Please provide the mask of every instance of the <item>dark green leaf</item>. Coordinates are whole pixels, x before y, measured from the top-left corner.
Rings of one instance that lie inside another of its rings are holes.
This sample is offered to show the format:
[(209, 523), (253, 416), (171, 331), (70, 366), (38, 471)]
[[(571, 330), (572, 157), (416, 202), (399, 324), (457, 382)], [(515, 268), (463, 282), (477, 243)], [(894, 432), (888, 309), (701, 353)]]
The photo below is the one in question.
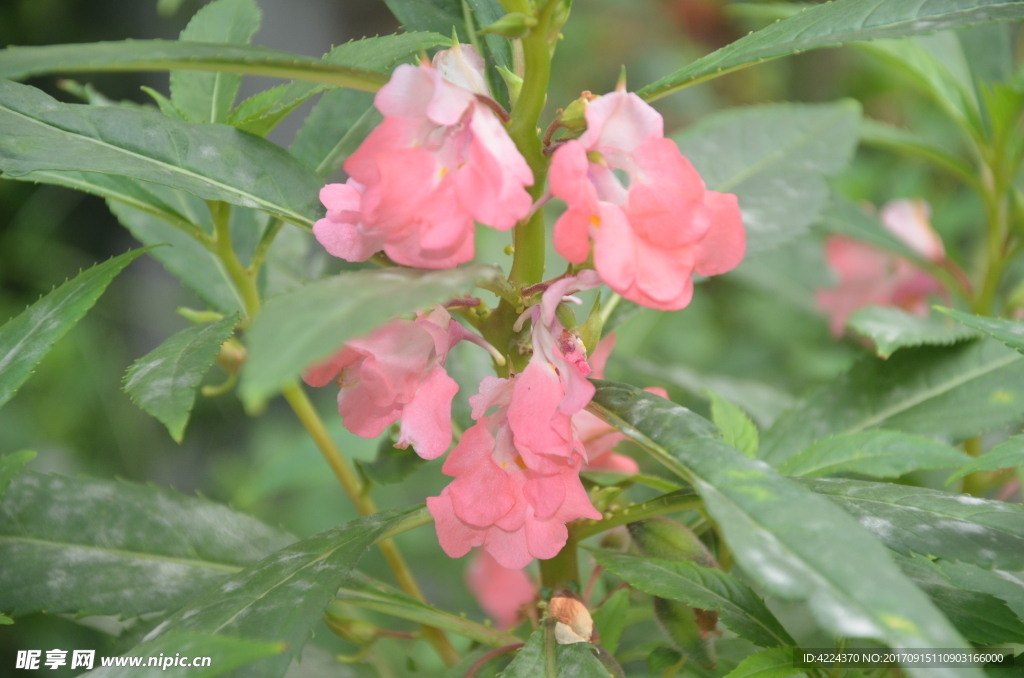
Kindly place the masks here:
[(679, 601), (700, 609), (719, 611), (721, 622), (738, 635), (762, 647), (794, 644), (793, 640), (755, 593), (748, 586), (724, 571), (700, 566), (692, 562), (666, 560), (655, 558), (631, 556), (601, 549), (590, 549), (597, 562), (611, 573), (637, 588), (658, 597)]
[(735, 405), (718, 395), (711, 390), (706, 393), (710, 399), (712, 419), (721, 432), (724, 440), (727, 444), (739, 450), (751, 458), (756, 458), (758, 445), (758, 430), (748, 415)]
[[(349, 42), (336, 47), (322, 59), (329, 63), (338, 63), (374, 71), (389, 71), (397, 64), (429, 48), (450, 44), (450, 39), (438, 34), (428, 33), (404, 33)], [(229, 118), (230, 124), (254, 134), (264, 136), (281, 120), (310, 97), (333, 86), (328, 85), (297, 81), (261, 92), (242, 102)], [(372, 101), (372, 97), (365, 95), (354, 97), (359, 100)], [(317, 141), (321, 144), (328, 143), (324, 140)], [(306, 163), (316, 168), (316, 163)]]
[(855, 364), (848, 372), (811, 394), (801, 403), (782, 416), (762, 437), (759, 456), (777, 468), (816, 441), (832, 436), (883, 427), (918, 434), (962, 439), (995, 429), (1019, 418), (1024, 412), (1024, 359), (993, 340), (983, 340), (946, 347), (925, 347), (901, 350), (886, 362), (870, 356)]
[(0, 457), (0, 497), (2, 497), (7, 488), (15, 476), (36, 456), (36, 452), (31, 450), (26, 450), (1, 456)]
[(413, 31), (430, 31), (446, 35), (451, 35), (454, 29), (461, 41), (467, 41), (469, 36), (464, 23), (461, 0), (384, 0), (388, 7), (406, 30)]
[[(873, 637), (893, 647), (966, 647), (964, 639), (943, 619), (925, 595), (904, 577), (875, 538), (844, 512), (793, 481), (780, 476), (762, 462), (752, 460), (723, 443), (695, 421), (701, 419), (684, 408), (630, 386), (598, 381), (598, 389), (590, 408), (639, 443), (663, 464), (691, 482), (702, 496), (706, 507), (731, 549), (738, 565), (770, 594), (787, 600), (805, 600), (825, 630), (845, 637)], [(936, 677), (943, 669), (928, 669), (926, 673), (907, 667), (907, 673)]]
[(1010, 81), (1012, 76), (1014, 64), (1011, 27), (1004, 24), (985, 24), (962, 29), (956, 33), (961, 45), (979, 94), (983, 86)]
[(886, 430), (874, 430), (840, 435), (822, 440), (791, 458), (778, 469), (784, 475), (812, 477), (846, 473), (853, 473), (879, 478), (895, 478), (915, 470), (945, 468), (954, 468), (970, 461), (971, 457), (960, 451), (921, 436)]
[(396, 315), (440, 303), (469, 291), (476, 283), (494, 279), (501, 271), (493, 267), (477, 265), (465, 268), (439, 271), (428, 271), (396, 268), (353, 272), (323, 280), (270, 300), (255, 321), (248, 335), (249, 357), (242, 374), (242, 398), (251, 404), (259, 403), (311, 365), (328, 356), (349, 338), (364, 334)]
[[(159, 663), (165, 658), (172, 660), (180, 656), (190, 658), (211, 657), (209, 667), (160, 665), (159, 675), (156, 668), (149, 669), (152, 674), (168, 678), (211, 678), (222, 675), (234, 669), (257, 660), (283, 653), (287, 649), (284, 643), (263, 643), (227, 636), (186, 633), (165, 635), (153, 641), (142, 643), (124, 656), (129, 657), (143, 657), (141, 667), (147, 666), (150, 658)], [(126, 666), (98, 668), (83, 675), (93, 678), (129, 678), (142, 674), (139, 667)]]
[(0, 614), (0, 625), (10, 625), (14, 623), (13, 620), (6, 616), (2, 614)]
[(552, 675), (547, 672), (548, 652), (553, 653), (553, 660), (556, 678), (609, 678), (610, 673), (593, 654), (589, 643), (578, 643), (567, 645), (557, 645), (551, 637), (548, 643), (544, 642), (546, 634), (552, 633), (546, 624), (533, 633), (502, 674), (502, 678), (539, 678)]
[(744, 659), (734, 670), (727, 674), (725, 678), (785, 678), (789, 676), (804, 673), (801, 669), (794, 667), (794, 647), (779, 647), (760, 651)]
[(338, 591), (336, 595), (337, 601), (395, 617), (428, 625), (448, 632), (457, 634), (483, 644), (495, 647), (518, 643), (516, 636), (470, 621), (463, 617), (448, 613), (416, 600), (404, 593), (360, 573), (356, 572)]
[(946, 484), (948, 484), (960, 477), (979, 471), (992, 471), (1007, 468), (1012, 468), (1024, 466), (1024, 435), (1018, 435), (1003, 441), (981, 456), (967, 464), (951, 475)]
[(216, 322), (191, 326), (174, 334), (155, 349), (135, 362), (126, 373), (124, 389), (138, 406), (164, 424), (175, 441), (181, 441), (202, 378), (212, 365), (222, 344), (231, 336), (239, 316), (233, 315)]
[(127, 617), (177, 608), (191, 597), (291, 542), (293, 538), (252, 518), (211, 502), (159, 489), (125, 482), (62, 477), (27, 472), (15, 478), (0, 504), (0, 560), (6, 564), (0, 571), (0, 609), (21, 613), (38, 612), (112, 615)]
[(926, 345), (949, 345), (977, 337), (978, 333), (972, 330), (950, 322), (938, 315), (922, 318), (895, 307), (885, 306), (869, 306), (856, 311), (847, 322), (847, 326), (860, 335), (873, 341), (878, 355), (883, 358), (888, 358), (896, 351), (902, 348)]
[[(173, 71), (170, 75), (170, 89), (172, 103), (190, 122), (226, 123), (241, 83), (241, 75), (232, 73), (191, 71)], [(248, 44), (260, 25), (261, 13), (254, 0), (214, 0), (200, 9), (181, 32), (179, 40), (192, 42), (243, 45)]]
[(373, 92), (388, 81), (389, 75), (266, 48), (244, 45), (221, 45), (197, 42), (154, 40), (127, 40), (118, 42), (104, 42), (33, 47), (10, 47), (0, 51), (0, 78), (16, 80), (52, 73), (189, 70), (243, 74), (292, 79), (352, 88)]
[(146, 640), (151, 640), (167, 633), (191, 632), (224, 634), (260, 641), (287, 643), (288, 653), (248, 667), (240, 674), (248, 678), (278, 677), (283, 674), (292, 656), (300, 652), (311, 631), (338, 587), (349, 577), (356, 562), (367, 549), (403, 519), (418, 511), (420, 506), (373, 514), (325, 531), (283, 549), (234, 575), (221, 585), (192, 601), (155, 629)]
[(326, 92), (310, 113), (297, 134), (291, 150), (294, 155), (316, 170), (318, 176), (326, 178), (339, 168), (347, 157), (359, 146), (368, 134), (383, 118), (373, 105), (373, 96), (368, 93), (347, 89)]
[(959, 322), (969, 327), (992, 336), (1018, 352), (1024, 353), (1024, 323), (1018, 321), (974, 315), (950, 308), (936, 307), (939, 311), (953, 318)]
[(1019, 619), (1024, 619), (1024, 572), (1014, 572), (983, 568), (966, 563), (938, 560), (936, 564), (945, 576), (958, 588), (990, 594), (1005, 601)]
[(375, 483), (385, 485), (398, 483), (419, 469), (427, 461), (418, 455), (412, 447), (401, 449), (394, 446), (394, 441), (387, 435), (379, 444), (376, 458), (371, 462), (355, 461), (365, 478)]
[(1010, 570), (1024, 570), (1024, 506), (917, 487), (843, 479), (818, 479), (801, 481), (810, 489), (829, 498), (853, 516), (889, 548), (904, 555), (919, 554)]
[(711, 115), (674, 137), (682, 152), (700, 172), (709, 189), (738, 195), (746, 230), (748, 255), (769, 249), (807, 231), (827, 203), (829, 193), (825, 178), (845, 168), (856, 149), (861, 111), (858, 102), (848, 100), (827, 104), (774, 104), (735, 109)]
[(937, 607), (954, 625), (963, 636), (971, 641), (985, 645), (1013, 642), (1017, 643), (1024, 642), (1024, 625), (1000, 598), (984, 593), (964, 590), (955, 586), (935, 563), (921, 556), (912, 557), (898, 556), (896, 561), (906, 576), (930, 596)]
[(650, 102), (683, 88), (734, 70), (772, 59), (817, 48), (836, 46), (851, 42), (900, 37), (989, 22), (1024, 18), (1024, 6), (1013, 0), (952, 0), (945, 2), (923, 2), (919, 0), (835, 0), (806, 10), (736, 41), (641, 89), (638, 93)]
[(593, 615), (594, 626), (600, 638), (600, 644), (608, 653), (614, 655), (618, 651), (619, 641), (627, 622), (630, 592), (625, 588), (614, 593), (605, 600)]
[[(13, 396), (56, 341), (65, 335), (95, 303), (116, 275), (127, 265), (145, 252), (146, 248), (131, 251), (90, 268), (46, 295), (19, 315), (0, 326), (0, 407)], [(0, 146), (7, 132), (0, 136)]]
[(309, 226), (324, 213), (316, 197), (322, 182), (310, 170), (279, 146), (228, 127), (184, 123), (154, 112), (121, 108), (61, 104), (37, 89), (0, 80), (0, 123), (6, 131), (0, 138), (0, 170), (19, 176), (37, 170), (77, 170), (124, 175), (184, 190), (210, 200), (222, 200), (239, 205), (261, 209), (301, 225)]

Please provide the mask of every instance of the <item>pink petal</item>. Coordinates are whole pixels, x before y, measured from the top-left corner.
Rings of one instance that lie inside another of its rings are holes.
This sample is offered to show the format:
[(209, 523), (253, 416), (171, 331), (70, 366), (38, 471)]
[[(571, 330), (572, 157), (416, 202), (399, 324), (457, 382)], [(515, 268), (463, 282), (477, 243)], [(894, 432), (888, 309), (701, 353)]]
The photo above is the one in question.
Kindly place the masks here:
[(531, 519), (526, 522), (525, 532), (530, 555), (539, 559), (549, 559), (555, 557), (567, 543), (568, 531), (565, 524), (554, 519), (548, 520)]
[(432, 60), (432, 65), (446, 81), (471, 92), (490, 97), (491, 93), (486, 78), (486, 65), (484, 59), (472, 45), (465, 45), (455, 42), (450, 49), (437, 51)]
[(616, 343), (616, 335), (613, 333), (609, 333), (601, 339), (588, 361), (593, 371), (590, 377), (596, 379), (603, 379), (603, 376), (606, 363)]
[(362, 262), (383, 248), (384, 239), (381, 235), (369, 233), (360, 228), (358, 223), (351, 221), (338, 221), (327, 218), (316, 221), (313, 228), (314, 236), (330, 255), (352, 262)]
[(359, 369), (359, 377), (367, 397), (368, 395), (378, 407), (393, 403), (407, 403), (411, 401), (419, 385), (432, 354), (434, 343), (431, 335), (410, 320), (395, 319), (375, 329), (369, 336), (347, 341), (347, 347), (366, 356)]
[(361, 200), (361, 193), (356, 187), (349, 184), (334, 183), (325, 185), (320, 191), (319, 196), (321, 202), (329, 212), (339, 213), (344, 212), (359, 212)]
[(613, 166), (617, 166), (615, 159), (620, 156), (627, 156), (645, 141), (651, 138), (660, 138), (664, 136), (664, 125), (662, 116), (634, 93), (618, 92), (611, 92), (600, 97), (589, 104), (586, 112), (587, 130), (580, 140), (587, 148), (597, 150), (609, 157)]
[(712, 227), (696, 246), (695, 263), (694, 269), (697, 274), (707, 276), (722, 274), (736, 267), (743, 259), (745, 252), (745, 231), (736, 195), (706, 191), (704, 201), (711, 214)]
[(397, 421), (401, 415), (402, 405), (391, 405), (381, 406), (375, 405), (362, 386), (357, 386), (350, 388), (342, 388), (338, 395), (338, 406), (345, 428), (356, 435), (365, 438), (375, 438), (381, 435), (386, 428)]
[(491, 457), (495, 442), (487, 426), (487, 422), (483, 421), (469, 428), (464, 432), (455, 448), (446, 459), (442, 467), (442, 473), (451, 476), (463, 476), (468, 474)]
[(449, 557), (458, 558), (469, 552), (472, 547), (483, 545), (485, 537), (485, 531), (472, 528), (458, 519), (455, 514), (446, 488), (439, 497), (428, 497), (426, 501), (427, 507), (434, 519), (438, 540), (442, 548)]
[(362, 356), (343, 346), (329, 358), (309, 368), (303, 375), (303, 381), (313, 387), (322, 387), (335, 380), (341, 369), (350, 365), (356, 361), (362, 359)]
[(505, 531), (495, 527), (487, 528), (484, 546), (499, 564), (510, 569), (521, 569), (527, 566), (534, 558), (530, 551), (527, 540), (526, 527), (510, 532)]
[(481, 528), (493, 525), (512, 509), (516, 502), (516, 498), (513, 485), (507, 473), (499, 467), (490, 459), (484, 459), (469, 473), (454, 480), (449, 486), (449, 493), (456, 515), (467, 524)]
[(941, 262), (945, 257), (944, 244), (930, 224), (931, 209), (929, 204), (921, 199), (899, 199), (888, 202), (881, 210), (880, 218), (885, 228), (924, 258), (936, 262)]
[(638, 147), (632, 156), (638, 167), (638, 173), (630, 188), (626, 213), (631, 226), (640, 237), (664, 249), (676, 248), (694, 243), (703, 238), (711, 226), (710, 211), (704, 207), (705, 192), (704, 181), (671, 139), (651, 138)]
[(402, 447), (411, 444), (419, 456), (425, 459), (434, 459), (442, 455), (452, 443), (452, 425), (451, 408), (452, 400), (459, 388), (455, 380), (448, 376), (443, 367), (435, 366), (420, 383), (414, 397), (404, 408), (402, 413), (398, 447)]
[(506, 569), (485, 550), (475, 552), (466, 571), (466, 580), (467, 586), (477, 600), (484, 612), (493, 618), (498, 628), (503, 630), (513, 627), (520, 617), (520, 609), (533, 601), (537, 594), (537, 587), (523, 569)]
[(427, 116), (427, 109), (433, 99), (437, 85), (436, 72), (430, 68), (402, 63), (395, 69), (389, 82), (380, 89), (375, 96), (375, 106), (383, 115), (410, 118), (421, 118)]
[(533, 506), (536, 517), (540, 519), (547, 519), (552, 517), (561, 506), (565, 497), (565, 483), (561, 475), (535, 475), (527, 481), (524, 490), (524, 495), (527, 500)]

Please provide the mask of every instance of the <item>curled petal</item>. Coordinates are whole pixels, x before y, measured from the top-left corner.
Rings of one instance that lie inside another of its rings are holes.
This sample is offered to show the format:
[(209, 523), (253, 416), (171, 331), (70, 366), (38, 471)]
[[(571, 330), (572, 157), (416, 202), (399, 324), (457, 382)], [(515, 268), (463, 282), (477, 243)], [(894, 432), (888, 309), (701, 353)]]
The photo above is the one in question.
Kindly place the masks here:
[(437, 497), (428, 497), (426, 501), (427, 507), (434, 519), (438, 540), (442, 548), (449, 557), (458, 558), (466, 554), (475, 546), (483, 545), (486, 531), (473, 528), (459, 520), (454, 511), (447, 488)]
[(699, 275), (708, 276), (724, 273), (736, 267), (745, 255), (745, 231), (736, 195), (706, 191), (703, 204), (710, 210), (712, 227), (696, 246), (694, 271)]
[(425, 459), (434, 459), (442, 455), (451, 444), (452, 436), (451, 403), (459, 388), (457, 383), (448, 375), (443, 367), (437, 365), (420, 383), (412, 400), (405, 405), (402, 414), (400, 431), (397, 446), (403, 447), (411, 444), (419, 456)]

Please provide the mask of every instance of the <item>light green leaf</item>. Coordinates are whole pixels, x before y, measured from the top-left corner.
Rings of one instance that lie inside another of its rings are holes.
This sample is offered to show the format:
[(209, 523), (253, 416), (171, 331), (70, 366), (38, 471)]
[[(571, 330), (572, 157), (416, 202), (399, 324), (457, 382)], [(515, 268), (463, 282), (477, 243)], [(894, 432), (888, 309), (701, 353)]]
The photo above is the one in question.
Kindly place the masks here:
[(90, 268), (46, 295), (19, 315), (0, 326), (0, 406), (7, 402), (17, 391), (51, 347), (73, 327), (95, 303), (116, 275), (133, 260), (145, 253), (147, 247), (131, 251)]
[(373, 128), (381, 122), (382, 116), (373, 105), (373, 95), (348, 88), (326, 92), (310, 113), (297, 134), (291, 150), (294, 155), (316, 170), (316, 174), (325, 179), (338, 169), (349, 155), (358, 147)]
[(939, 609), (954, 625), (965, 638), (983, 645), (1024, 642), (1024, 622), (1018, 619), (1002, 599), (987, 593), (964, 590), (954, 585), (936, 564), (927, 558), (919, 556), (910, 557), (897, 556), (896, 561), (905, 575), (927, 594)]
[(157, 10), (160, 15), (164, 17), (170, 17), (177, 13), (184, 2), (184, 0), (157, 0)]
[(915, 470), (927, 469), (954, 468), (971, 460), (970, 456), (958, 450), (921, 436), (886, 430), (872, 430), (840, 435), (819, 441), (790, 459), (778, 469), (784, 475), (809, 477), (826, 476), (841, 473), (853, 473), (879, 478), (895, 478)]
[(0, 625), (11, 625), (14, 623), (13, 620), (6, 616), (7, 615), (0, 614)]
[(1019, 419), (1024, 412), (1024, 359), (993, 340), (965, 342), (951, 347), (925, 347), (902, 350), (886, 361), (868, 356), (831, 383), (813, 392), (801, 403), (782, 416), (761, 438), (759, 456), (777, 468), (814, 442), (835, 435), (853, 433), (882, 427), (912, 433), (962, 439), (995, 429)]
[(638, 93), (648, 101), (656, 100), (681, 89), (735, 70), (776, 58), (823, 47), (832, 47), (851, 42), (900, 37), (995, 21), (1024, 19), (1024, 6), (1014, 0), (954, 0), (940, 3), (917, 0), (836, 0), (806, 10), (738, 40), (641, 89)]
[(727, 444), (739, 450), (751, 458), (756, 458), (758, 445), (758, 430), (748, 415), (735, 405), (718, 395), (712, 391), (706, 391), (710, 400), (712, 420), (722, 433), (723, 439)]
[(328, 278), (270, 300), (253, 324), (248, 334), (249, 357), (242, 373), (241, 394), (246, 403), (254, 405), (274, 394), (279, 387), (299, 376), (303, 370), (337, 350), (347, 339), (364, 334), (396, 315), (427, 307), (467, 292), (477, 283), (496, 279), (501, 273), (498, 268), (478, 265), (464, 268), (438, 271), (399, 269), (364, 270)]
[(969, 327), (989, 335), (1021, 353), (1024, 353), (1024, 323), (1013, 320), (974, 315), (953, 309), (941, 307), (936, 307), (937, 310), (946, 315)]
[(953, 323), (939, 316), (933, 315), (926, 318), (911, 314), (899, 308), (887, 306), (867, 306), (856, 311), (847, 322), (847, 326), (858, 334), (873, 341), (876, 347), (876, 353), (883, 358), (888, 358), (896, 351), (902, 348), (926, 345), (950, 345), (980, 336), (977, 332)]
[[(160, 668), (149, 669), (153, 675), (169, 678), (211, 678), (222, 675), (242, 666), (261, 659), (283, 653), (287, 649), (284, 643), (263, 643), (228, 636), (186, 633), (165, 635), (153, 641), (142, 643), (125, 655), (124, 666), (101, 667), (83, 674), (89, 678), (129, 678), (140, 675), (140, 667), (146, 667), (151, 658)], [(211, 658), (209, 666), (173, 666), (169, 663), (180, 655), (188, 659), (207, 657)], [(130, 657), (141, 657), (141, 664), (132, 667)], [(166, 667), (161, 663), (165, 657), (168, 661)]]
[(589, 549), (596, 561), (611, 573), (635, 587), (657, 597), (679, 601), (700, 609), (719, 611), (720, 621), (736, 634), (762, 647), (793, 645), (794, 641), (753, 590), (733, 576), (721, 570), (704, 567), (688, 561), (672, 561), (649, 557), (638, 557), (600, 549)]
[(744, 659), (734, 670), (727, 674), (725, 678), (781, 678), (804, 673), (798, 668), (794, 667), (794, 647), (779, 647), (760, 651)]
[(0, 497), (2, 497), (7, 488), (15, 476), (20, 473), (25, 466), (36, 456), (36, 452), (31, 450), (25, 450), (18, 452), (0, 456)]
[(157, 71), (178, 70), (207, 71), (292, 79), (352, 88), (374, 92), (389, 80), (386, 74), (266, 48), (246, 45), (222, 45), (198, 42), (155, 40), (127, 40), (116, 42), (104, 42), (33, 47), (9, 47), (0, 51), (0, 78), (17, 80), (54, 73)]
[(27, 472), (15, 478), (0, 504), (0, 560), (6, 564), (0, 571), (0, 609), (21, 613), (38, 612), (109, 615), (126, 617), (174, 609), (231, 574), (292, 542), (293, 538), (250, 517), (208, 501), (134, 483), (45, 475)]
[(719, 375), (710, 375), (702, 374), (680, 365), (660, 365), (641, 358), (613, 356), (614, 360), (623, 364), (633, 371), (686, 391), (695, 396), (706, 399), (708, 390), (714, 392), (751, 415), (753, 420), (763, 427), (769, 427), (781, 414), (794, 405), (796, 401), (792, 396), (769, 385), (758, 382)]
[[(918, 589), (903, 576), (876, 539), (844, 512), (793, 481), (780, 476), (762, 462), (750, 459), (713, 436), (711, 425), (684, 408), (625, 384), (597, 381), (598, 389), (590, 408), (632, 438), (668, 468), (691, 482), (704, 499), (707, 512), (716, 522), (740, 567), (769, 594), (788, 600), (805, 600), (825, 631), (842, 636), (875, 638), (892, 647), (967, 647), (965, 642)], [(907, 668), (909, 674), (929, 677), (963, 675), (960, 670)]]
[[(350, 66), (375, 71), (389, 71), (396, 65), (423, 51), (437, 46), (450, 44), (450, 39), (436, 33), (404, 33), (352, 41), (338, 46), (322, 58), (327, 63), (340, 63)], [(281, 120), (310, 97), (332, 86), (298, 81), (261, 92), (243, 101), (231, 115), (229, 121), (233, 126), (263, 137)], [(354, 97), (361, 100), (372, 101), (372, 97), (363, 96)]]
[(891, 549), (904, 555), (920, 554), (1008, 570), (1024, 570), (1024, 506), (917, 487), (843, 479), (816, 479), (802, 481), (806, 487), (827, 497), (857, 519), (883, 543)]
[(861, 121), (860, 138), (863, 144), (922, 159), (946, 169), (967, 183), (973, 185), (976, 181), (975, 171), (972, 165), (944, 147), (909, 130), (897, 127), (875, 120), (866, 118)]
[(337, 592), (335, 601), (399, 618), (420, 623), (465, 637), (488, 646), (497, 647), (519, 642), (515, 635), (473, 622), (461, 616), (448, 613), (416, 600), (404, 593), (360, 573), (356, 572)]
[(19, 176), (37, 170), (76, 170), (125, 175), (187, 191), (209, 200), (222, 200), (239, 205), (260, 209), (307, 227), (324, 212), (316, 197), (322, 184), (313, 172), (279, 146), (228, 127), (184, 123), (154, 112), (121, 108), (61, 104), (38, 89), (0, 80), (0, 124), (6, 132), (0, 138), (0, 171)]
[(205, 374), (212, 365), (222, 345), (233, 332), (239, 316), (233, 315), (216, 322), (190, 326), (172, 335), (158, 347), (135, 362), (126, 373), (124, 389), (138, 406), (162, 422), (176, 442), (180, 443), (195, 400), (196, 392)]
[(292, 657), (298, 654), (334, 593), (350, 575), (357, 561), (369, 547), (405, 518), (417, 512), (422, 507), (411, 507), (373, 514), (325, 531), (287, 547), (242, 570), (217, 587), (187, 604), (147, 636), (146, 641), (171, 633), (189, 632), (225, 634), (258, 641), (287, 643), (288, 653), (247, 667), (242, 675), (246, 678), (277, 678), (283, 674)]
[[(190, 122), (226, 123), (241, 83), (241, 75), (221, 72), (173, 71), (170, 75), (170, 89), (172, 103)], [(191, 42), (242, 45), (248, 44), (259, 28), (261, 19), (260, 9), (253, 0), (214, 0), (200, 9), (181, 32), (179, 40)]]
[(998, 444), (984, 454), (968, 463), (950, 476), (946, 483), (947, 485), (959, 478), (978, 471), (991, 471), (1024, 466), (1024, 435), (1016, 435)]
[(829, 193), (825, 178), (845, 168), (856, 149), (861, 111), (858, 102), (847, 100), (828, 104), (773, 104), (734, 109), (704, 117), (699, 123), (672, 137), (682, 152), (700, 172), (709, 189), (738, 195), (747, 235), (747, 254), (751, 255), (771, 248), (807, 231), (827, 202)]
[(942, 572), (956, 587), (966, 590), (987, 593), (1003, 600), (1020, 619), (1024, 619), (1024, 572), (1015, 572), (983, 568), (967, 563), (938, 560), (936, 564)]
[(618, 650), (619, 642), (622, 633), (628, 622), (627, 616), (629, 608), (630, 592), (625, 588), (614, 593), (605, 600), (593, 615), (594, 626), (600, 638), (600, 644), (610, 655), (615, 655)]

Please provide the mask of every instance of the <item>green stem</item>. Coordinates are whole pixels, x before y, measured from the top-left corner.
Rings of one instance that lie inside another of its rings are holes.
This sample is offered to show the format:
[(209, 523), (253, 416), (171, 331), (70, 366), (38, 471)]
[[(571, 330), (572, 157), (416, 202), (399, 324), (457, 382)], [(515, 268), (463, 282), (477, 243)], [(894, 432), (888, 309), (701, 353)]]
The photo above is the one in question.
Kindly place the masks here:
[(248, 271), (242, 264), (233, 249), (230, 230), (230, 204), (219, 201), (210, 201), (208, 204), (214, 225), (213, 251), (224, 267), (241, 297), (243, 302), (246, 320), (250, 322), (258, 313), (261, 307), (261, 301), (257, 287)]
[(571, 533), (565, 545), (559, 553), (551, 559), (539, 561), (542, 585), (554, 590), (566, 585), (570, 582), (579, 580), (579, 573), (577, 553), (578, 549), (576, 541)]
[(269, 249), (284, 224), (283, 220), (275, 217), (270, 220), (258, 242), (249, 266), (249, 271), (254, 278), (258, 273), (264, 262)]

